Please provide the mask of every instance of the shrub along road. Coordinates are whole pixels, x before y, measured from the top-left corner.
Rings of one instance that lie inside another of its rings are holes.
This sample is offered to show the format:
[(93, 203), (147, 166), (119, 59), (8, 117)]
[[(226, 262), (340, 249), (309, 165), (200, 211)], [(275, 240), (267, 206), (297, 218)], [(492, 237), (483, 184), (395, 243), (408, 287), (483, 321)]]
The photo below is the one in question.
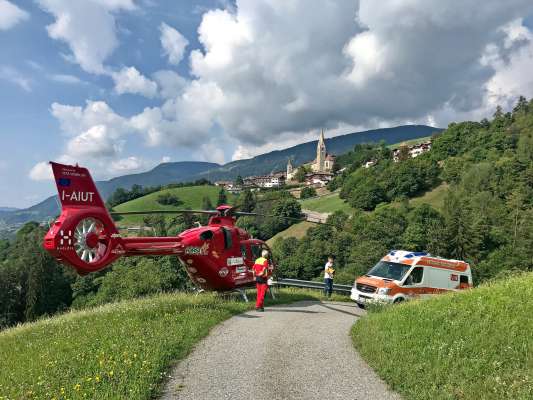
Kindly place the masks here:
[(349, 334), (351, 326), (361, 314), (360, 310), (348, 303), (306, 301), (288, 305), (268, 307), (264, 313), (252, 311), (235, 316), (216, 327), (206, 339), (202, 341), (190, 356), (176, 367), (165, 389), (163, 399), (270, 399), (399, 399), (399, 396), (389, 391), (386, 386), (354, 351)]

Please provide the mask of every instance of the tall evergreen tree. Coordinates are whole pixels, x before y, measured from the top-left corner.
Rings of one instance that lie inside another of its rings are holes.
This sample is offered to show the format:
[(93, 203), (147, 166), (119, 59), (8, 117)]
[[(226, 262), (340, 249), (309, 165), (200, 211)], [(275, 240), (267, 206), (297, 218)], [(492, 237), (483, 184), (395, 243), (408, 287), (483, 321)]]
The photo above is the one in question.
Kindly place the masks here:
[(249, 190), (245, 190), (243, 194), (243, 198), (241, 208), (242, 211), (247, 212), (252, 212), (254, 209), (256, 205), (256, 200), (253, 193)]
[(218, 206), (225, 204), (227, 204), (227, 196), (225, 190), (222, 188), (221, 188), (218, 194), (217, 205)]

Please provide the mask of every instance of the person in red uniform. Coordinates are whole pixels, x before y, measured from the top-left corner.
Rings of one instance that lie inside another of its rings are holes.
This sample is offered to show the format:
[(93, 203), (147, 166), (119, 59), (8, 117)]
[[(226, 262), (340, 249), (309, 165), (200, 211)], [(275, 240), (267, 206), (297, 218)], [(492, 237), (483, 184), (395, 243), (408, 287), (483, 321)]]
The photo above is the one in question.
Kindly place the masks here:
[(256, 304), (255, 309), (258, 311), (264, 311), (264, 300), (265, 294), (268, 288), (268, 275), (269, 271), (268, 269), (269, 263), (267, 258), (269, 254), (267, 250), (262, 250), (262, 256), (256, 259), (253, 269), (256, 282), (257, 294)]

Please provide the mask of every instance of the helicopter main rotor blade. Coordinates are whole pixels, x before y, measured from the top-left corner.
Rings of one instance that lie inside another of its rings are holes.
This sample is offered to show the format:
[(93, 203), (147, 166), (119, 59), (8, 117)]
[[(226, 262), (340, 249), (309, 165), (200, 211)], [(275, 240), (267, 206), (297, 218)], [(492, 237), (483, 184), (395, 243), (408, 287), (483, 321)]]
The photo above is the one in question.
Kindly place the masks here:
[(207, 214), (211, 215), (218, 214), (218, 211), (214, 210), (150, 210), (148, 211), (135, 211), (115, 212), (117, 211), (110, 212), (110, 215), (139, 215), (160, 214)]
[(265, 214), (249, 212), (235, 212), (234, 215), (239, 216), (256, 216), (272, 218), (277, 218), (295, 221), (304, 222), (304, 221), (312, 223), (325, 225), (334, 227), (338, 228), (335, 224), (331, 224), (326, 222), (310, 220), (308, 219), (308, 215), (304, 213), (303, 213), (301, 218), (275, 215), (271, 214)]

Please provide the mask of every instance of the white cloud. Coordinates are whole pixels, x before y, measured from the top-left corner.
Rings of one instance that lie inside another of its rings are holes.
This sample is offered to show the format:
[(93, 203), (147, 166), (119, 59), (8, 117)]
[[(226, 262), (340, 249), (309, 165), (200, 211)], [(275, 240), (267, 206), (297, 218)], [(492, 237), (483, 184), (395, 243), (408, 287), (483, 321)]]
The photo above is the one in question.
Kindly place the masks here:
[(19, 23), (25, 20), (29, 19), (29, 14), (17, 6), (6, 0), (0, 0), (0, 30), (6, 30), (10, 29)]
[(112, 137), (116, 139), (122, 136), (131, 130), (127, 119), (117, 114), (110, 108), (108, 104), (102, 101), (87, 101), (85, 108), (74, 106), (53, 103), (51, 107), (51, 113), (59, 122), (62, 131), (69, 136), (77, 136), (96, 126), (100, 125), (105, 126), (108, 133)]
[(31, 169), (28, 175), (31, 179), (37, 181), (48, 180), (52, 180), (53, 178), (52, 170), (49, 163), (47, 162), (39, 162)]
[(11, 67), (7, 66), (0, 66), (0, 79), (9, 82), (18, 86), (22, 89), (27, 92), (32, 92), (32, 83), (31, 79), (27, 77), (17, 70)]
[(161, 23), (160, 27), (159, 27), (161, 35), (160, 39), (164, 54), (168, 57), (169, 63), (176, 65), (178, 65), (184, 56), (185, 50), (189, 42), (180, 32), (165, 23)]
[[(487, 106), (493, 109), (499, 104), (509, 108), (519, 95), (524, 95), (528, 97), (533, 97), (533, 77), (531, 73), (533, 70), (533, 33), (522, 24), (522, 19), (517, 19), (501, 29), (506, 35), (502, 46), (493, 45), (488, 47), (489, 54), (486, 58), (486, 62), (495, 69), (495, 73), (488, 81), (485, 86), (487, 90), (487, 94), (486, 98)], [(510, 48), (514, 48), (517, 43), (523, 44), (509, 54), (507, 50)]]
[(144, 76), (134, 67), (125, 67), (117, 73), (112, 73), (112, 76), (115, 83), (115, 91), (119, 94), (129, 93), (134, 94), (139, 94), (150, 98), (155, 96), (157, 92), (157, 84)]
[(87, 83), (83, 81), (79, 78), (73, 75), (63, 74), (54, 74), (49, 76), (49, 78), (53, 81), (66, 84), (84, 84)]
[(120, 175), (127, 174), (140, 171), (145, 169), (151, 164), (138, 157), (134, 156), (129, 157), (125, 158), (114, 161), (110, 163), (110, 170), (113, 175)]
[(71, 49), (73, 58), (85, 71), (100, 74), (105, 72), (104, 61), (111, 55), (118, 45), (118, 41), (116, 33), (116, 25), (114, 13), (122, 10), (130, 11), (136, 8), (132, 0), (90, 0), (82, 1), (60, 0), (37, 0), (42, 8), (55, 16), (55, 22), (47, 26), (48, 33), (51, 38), (66, 42)]
[(152, 76), (155, 80), (160, 88), (161, 96), (166, 99), (170, 99), (175, 98), (182, 93), (186, 86), (187, 80), (182, 77), (177, 73), (173, 71), (169, 70), (160, 70), (153, 74)]
[(107, 158), (115, 156), (120, 153), (121, 147), (118, 141), (114, 141), (110, 133), (105, 125), (96, 125), (70, 140), (67, 144), (66, 152), (69, 156), (75, 159), (102, 158)]

